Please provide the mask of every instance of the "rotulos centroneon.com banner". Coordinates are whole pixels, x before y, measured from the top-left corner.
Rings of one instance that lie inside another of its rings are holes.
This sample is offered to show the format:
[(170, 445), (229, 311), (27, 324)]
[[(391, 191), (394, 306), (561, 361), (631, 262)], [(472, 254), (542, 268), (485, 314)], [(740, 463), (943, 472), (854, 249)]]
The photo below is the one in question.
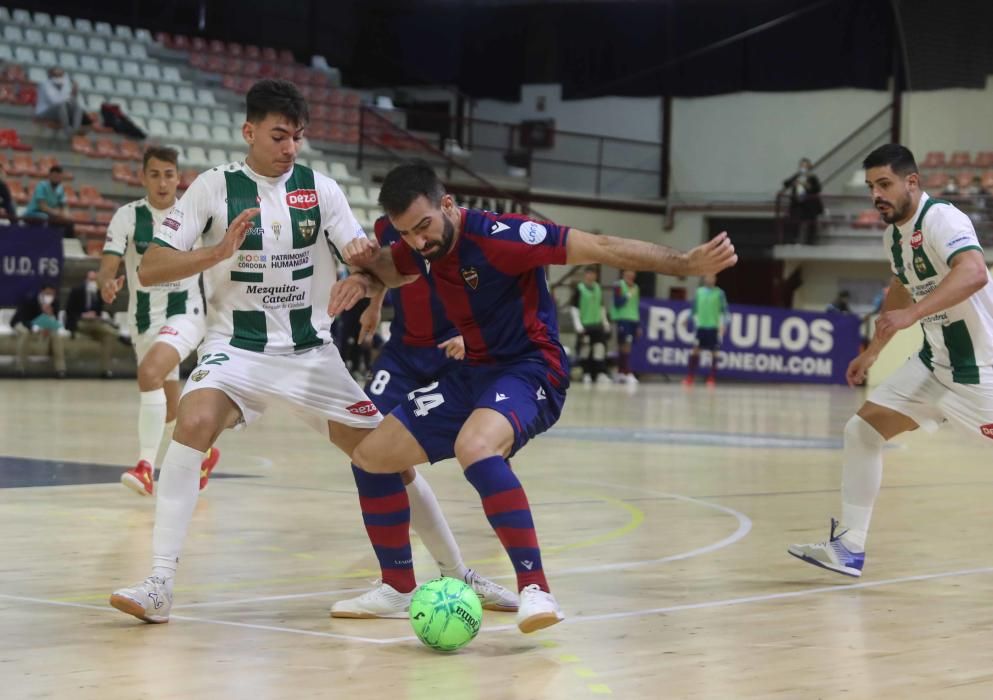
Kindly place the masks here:
[[(859, 351), (859, 318), (851, 314), (819, 313), (767, 307), (730, 305), (730, 317), (718, 354), (718, 377), (753, 380), (758, 381), (844, 384), (846, 367)], [(641, 301), (641, 333), (632, 347), (631, 366), (635, 373), (663, 372), (669, 374), (686, 373), (690, 352), (696, 342), (696, 330), (693, 325), (691, 304), (687, 302), (649, 299)], [(709, 370), (710, 354), (703, 350), (701, 365)]]

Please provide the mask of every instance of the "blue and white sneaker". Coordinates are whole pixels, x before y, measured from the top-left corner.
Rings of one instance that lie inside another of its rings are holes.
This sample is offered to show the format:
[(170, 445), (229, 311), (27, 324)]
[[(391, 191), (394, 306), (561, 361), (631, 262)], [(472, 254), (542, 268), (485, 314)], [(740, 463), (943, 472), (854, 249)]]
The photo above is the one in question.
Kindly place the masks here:
[(829, 541), (811, 544), (794, 544), (789, 546), (788, 553), (806, 562), (847, 576), (861, 577), (864, 564), (865, 552), (852, 552), (841, 540), (847, 530), (835, 534), (839, 522), (832, 517)]

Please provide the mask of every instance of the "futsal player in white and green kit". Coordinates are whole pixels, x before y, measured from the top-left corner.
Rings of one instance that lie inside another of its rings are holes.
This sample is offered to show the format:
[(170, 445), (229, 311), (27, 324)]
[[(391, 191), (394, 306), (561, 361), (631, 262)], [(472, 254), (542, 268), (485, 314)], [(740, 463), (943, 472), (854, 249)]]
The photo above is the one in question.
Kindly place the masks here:
[(901, 145), (889, 144), (872, 151), (863, 163), (872, 202), (890, 228), (884, 234), (884, 248), (894, 274), (869, 346), (849, 364), (846, 377), (851, 386), (861, 383), (882, 349), (897, 331), (920, 322), (925, 337), (921, 350), (871, 392), (867, 400), (844, 428), (841, 522), (832, 518), (829, 539), (818, 543), (790, 545), (788, 552), (804, 561), (847, 576), (861, 577), (865, 561), (865, 547), (873, 508), (882, 480), (882, 451), (885, 443), (899, 434), (922, 427), (929, 432), (948, 422), (987, 447), (993, 435), (993, 286), (971, 218), (949, 203), (931, 198), (921, 190), (918, 168), (911, 152)]
[[(143, 255), (152, 241), (155, 231), (175, 204), (179, 179), (177, 150), (162, 146), (151, 146), (144, 152), (141, 178), (147, 196), (125, 205), (116, 211), (109, 225), (98, 274), (98, 284), (103, 300), (109, 304), (114, 301), (124, 282), (117, 274), (123, 260), (128, 290), (128, 322), (131, 340), (137, 357), (137, 376), (140, 398), (137, 420), (139, 451), (135, 466), (120, 476), (122, 483), (140, 495), (153, 495), (155, 462), (161, 445), (171, 436), (180, 396), (179, 365), (203, 340), (206, 328), (204, 308), (199, 275), (149, 286), (140, 283), (137, 270)], [(210, 448), (200, 466), (200, 489), (206, 488), (209, 476), (221, 455), (218, 449)]]
[[(350, 457), (361, 440), (383, 417), (351, 376), (330, 338), (329, 296), (337, 275), (338, 255), (349, 243), (372, 248), (335, 180), (295, 162), (310, 115), (306, 102), (294, 84), (281, 80), (260, 80), (248, 91), (242, 134), (249, 146), (246, 160), (217, 166), (201, 174), (158, 228), (138, 270), (141, 284), (151, 285), (203, 275), (207, 306), (207, 331), (196, 368), (182, 392), (174, 434), (163, 461), (157, 492), (151, 575), (138, 584), (113, 592), (111, 606), (148, 622), (168, 622), (173, 585), (183, 541), (197, 501), (200, 462), (223, 430), (255, 422), (272, 403), (281, 402)], [(404, 616), (415, 583), (410, 544), (396, 545), (396, 532), (407, 533), (414, 510), (421, 538), (437, 562), (460, 560), (457, 547), (434, 495), (422, 475), (411, 476), (406, 490), (400, 474), (368, 474), (353, 467), (363, 518), (380, 566), (383, 584), (375, 595), (355, 598), (341, 615), (359, 618)], [(506, 589), (477, 575), (471, 584), (478, 594), (508, 598)], [(387, 588), (397, 600), (387, 599)]]
[(707, 386), (714, 386), (716, 379), (717, 355), (728, 320), (728, 308), (726, 296), (723, 290), (716, 286), (716, 276), (708, 275), (703, 278), (703, 284), (695, 291), (692, 307), (692, 314), (696, 335), (696, 343), (690, 354), (687, 375), (683, 381), (684, 385), (691, 386), (700, 361), (701, 350), (709, 351), (711, 361), (709, 373), (706, 380)]

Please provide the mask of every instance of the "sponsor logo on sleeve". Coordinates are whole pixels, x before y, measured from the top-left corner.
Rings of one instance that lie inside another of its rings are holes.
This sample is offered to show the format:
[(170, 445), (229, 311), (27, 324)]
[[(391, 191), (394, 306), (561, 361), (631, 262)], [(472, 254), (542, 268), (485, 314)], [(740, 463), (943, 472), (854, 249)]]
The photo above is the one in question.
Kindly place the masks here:
[(530, 245), (537, 245), (543, 242), (547, 234), (547, 230), (545, 226), (532, 221), (528, 221), (521, 224), (519, 231), (520, 238), (526, 243)]
[(348, 406), (346, 410), (357, 415), (370, 416), (378, 414), (378, 410), (373, 402), (367, 400), (365, 401), (361, 401)]
[(170, 216), (165, 219), (164, 220), (162, 225), (175, 231), (178, 231), (180, 227), (180, 223), (171, 213)]
[(950, 249), (958, 247), (962, 244), (976, 241), (972, 236), (966, 235), (961, 235), (947, 243), (946, 247)]
[(162, 326), (158, 334), (161, 335), (169, 335), (178, 336), (179, 334), (178, 330), (170, 326)]
[(318, 196), (316, 190), (308, 189), (299, 189), (286, 193), (286, 199), (287, 205), (291, 208), (301, 210), (308, 210), (318, 206)]

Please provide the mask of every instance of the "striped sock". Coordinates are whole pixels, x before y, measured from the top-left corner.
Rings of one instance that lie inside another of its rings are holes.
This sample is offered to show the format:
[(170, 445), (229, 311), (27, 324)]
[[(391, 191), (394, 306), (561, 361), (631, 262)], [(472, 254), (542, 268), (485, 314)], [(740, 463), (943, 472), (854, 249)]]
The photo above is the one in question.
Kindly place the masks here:
[(367, 533), (380, 564), (383, 582), (388, 584), (401, 593), (411, 592), (417, 584), (414, 575), (409, 531), (410, 523), (410, 512), (408, 496), (400, 474), (374, 474), (366, 472), (352, 465), (353, 475), (358, 489), (360, 505)]
[(527, 497), (519, 481), (506, 460), (499, 456), (494, 456), (476, 462), (464, 470), (465, 477), (480, 494), (485, 514), (512, 561), (517, 575), (518, 590), (535, 583), (544, 591), (549, 592), (549, 587), (543, 571), (539, 546)]

